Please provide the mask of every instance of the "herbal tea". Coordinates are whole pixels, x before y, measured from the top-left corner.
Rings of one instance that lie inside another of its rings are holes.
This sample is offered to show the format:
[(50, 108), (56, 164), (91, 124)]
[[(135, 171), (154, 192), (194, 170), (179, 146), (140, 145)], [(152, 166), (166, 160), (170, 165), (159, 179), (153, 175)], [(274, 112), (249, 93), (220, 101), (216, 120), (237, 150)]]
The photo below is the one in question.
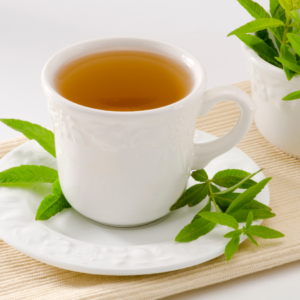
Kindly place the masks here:
[(127, 51), (117, 51), (103, 52), (83, 57), (70, 62), (62, 67), (58, 72), (55, 79), (55, 84), (58, 91), (63, 97), (75, 103), (85, 106), (97, 109), (113, 111), (136, 111), (153, 109), (168, 105), (178, 101), (185, 97), (191, 90), (193, 83), (193, 79), (186, 65), (177, 62), (170, 58), (152, 53), (137, 51)]

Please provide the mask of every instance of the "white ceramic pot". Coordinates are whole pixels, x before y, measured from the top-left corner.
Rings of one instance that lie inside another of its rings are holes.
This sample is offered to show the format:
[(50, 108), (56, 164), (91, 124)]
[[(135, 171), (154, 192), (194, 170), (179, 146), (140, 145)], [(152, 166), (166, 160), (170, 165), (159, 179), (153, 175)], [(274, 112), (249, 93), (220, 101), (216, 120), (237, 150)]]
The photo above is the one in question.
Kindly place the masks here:
[(286, 153), (299, 159), (300, 157), (300, 100), (284, 101), (281, 99), (288, 94), (295, 91), (300, 90), (300, 76), (294, 78), (290, 81), (287, 80), (284, 70), (276, 67), (270, 64), (261, 58), (250, 48), (243, 44), (242, 47), (246, 58), (247, 70), (250, 76), (252, 97), (257, 106), (257, 110), (255, 116), (255, 122), (261, 134), (271, 143)]

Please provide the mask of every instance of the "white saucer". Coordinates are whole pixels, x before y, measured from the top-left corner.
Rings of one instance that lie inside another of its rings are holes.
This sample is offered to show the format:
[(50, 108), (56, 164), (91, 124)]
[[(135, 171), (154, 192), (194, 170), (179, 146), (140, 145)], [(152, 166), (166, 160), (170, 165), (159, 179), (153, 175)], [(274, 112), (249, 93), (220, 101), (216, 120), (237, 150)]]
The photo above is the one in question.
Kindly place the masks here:
[[(86, 218), (71, 208), (66, 210), (47, 221), (35, 221), (35, 214), (40, 202), (51, 190), (51, 184), (35, 184), (22, 187), (0, 187), (0, 237), (10, 245), (26, 255), (48, 264), (61, 268), (85, 273), (109, 275), (138, 275), (165, 272), (193, 266), (210, 260), (224, 253), (225, 245), (229, 241), (222, 236), (231, 229), (224, 226), (218, 226), (209, 234), (189, 243), (178, 243), (173, 240), (180, 230), (191, 221), (195, 214), (206, 204), (206, 200), (192, 208), (186, 207), (171, 213), (162, 219), (150, 224), (133, 228), (115, 228), (101, 225)], [(30, 141), (18, 147), (4, 157), (0, 162), (0, 171), (23, 164), (30, 164), (45, 165), (56, 169), (56, 160), (34, 141)], [(218, 171), (229, 168), (242, 169), (252, 173), (260, 169), (254, 161), (238, 148), (235, 148), (213, 160), (206, 168), (208, 175), (212, 176)], [(269, 190), (267, 186), (255, 199), (269, 206), (270, 198)], [(203, 132), (196, 131), (195, 141), (199, 142), (212, 140), (216, 137)], [(260, 172), (253, 178), (259, 181), (266, 177)], [(196, 182), (191, 178), (188, 185), (191, 186)], [(257, 225), (261, 221), (255, 221)]]

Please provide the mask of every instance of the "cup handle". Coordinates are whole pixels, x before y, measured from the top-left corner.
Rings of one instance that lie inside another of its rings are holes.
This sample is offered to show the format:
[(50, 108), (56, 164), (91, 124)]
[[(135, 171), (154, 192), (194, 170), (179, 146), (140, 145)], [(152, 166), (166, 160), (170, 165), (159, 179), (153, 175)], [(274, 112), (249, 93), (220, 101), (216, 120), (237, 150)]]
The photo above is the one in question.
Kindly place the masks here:
[(204, 116), (211, 110), (213, 106), (222, 101), (228, 100), (236, 102), (239, 106), (240, 110), (240, 114), (239, 119), (235, 126), (227, 133), (223, 136), (215, 140), (204, 143), (195, 143), (194, 148), (192, 164), (192, 170), (202, 169), (214, 158), (226, 152), (238, 144), (242, 140), (249, 130), (252, 124), (255, 110), (256, 110), (256, 106), (250, 96), (240, 89), (233, 86), (221, 86), (212, 89), (205, 92), (198, 116)]

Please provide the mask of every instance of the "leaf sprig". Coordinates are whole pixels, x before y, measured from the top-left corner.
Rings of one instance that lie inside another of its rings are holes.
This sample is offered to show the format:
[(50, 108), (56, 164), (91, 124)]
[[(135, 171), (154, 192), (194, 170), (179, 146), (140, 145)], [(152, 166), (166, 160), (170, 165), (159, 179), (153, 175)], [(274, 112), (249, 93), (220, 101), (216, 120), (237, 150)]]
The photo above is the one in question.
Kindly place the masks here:
[[(253, 220), (273, 218), (275, 214), (271, 212), (271, 208), (254, 199), (263, 189), (271, 179), (271, 177), (264, 179), (257, 183), (251, 178), (263, 170), (251, 174), (242, 170), (230, 169), (221, 171), (215, 174), (212, 179), (209, 179), (206, 171), (203, 169), (192, 172), (191, 176), (197, 181), (201, 183), (195, 185), (186, 190), (176, 202), (171, 206), (170, 210), (175, 210), (183, 207), (187, 205), (191, 207), (198, 204), (208, 197), (207, 204), (195, 215), (190, 224), (186, 225), (178, 234), (174, 240), (178, 242), (189, 242), (207, 234), (214, 229), (217, 224), (235, 229), (224, 236), (226, 238), (231, 238), (225, 249), (226, 260), (230, 260), (233, 255), (238, 249), (241, 235), (246, 235), (252, 243), (258, 245), (253, 236), (264, 238), (277, 238), (285, 236), (282, 233), (266, 227), (257, 225), (251, 225)], [(238, 224), (246, 222), (246, 226), (240, 229)], [(238, 189), (244, 189), (245, 191), (241, 193), (234, 193)], [(210, 211), (213, 203), (216, 212)], [(221, 191), (218, 187), (223, 187), (227, 189)]]
[[(270, 14), (259, 4), (251, 0), (237, 0), (250, 14), (255, 20), (248, 23), (229, 33), (228, 36), (235, 35), (250, 48), (254, 50), (260, 57), (269, 63), (284, 70), (286, 76), (289, 81), (296, 75), (300, 75), (300, 20), (298, 12), (300, 8), (300, 0), (270, 0)], [(300, 99), (300, 91), (296, 91), (289, 94), (282, 99), (286, 101)], [(270, 39), (268, 30), (273, 35)], [(254, 33), (255, 35), (249, 34)]]
[[(0, 173), (0, 186), (9, 186), (13, 184), (28, 183), (52, 183), (52, 193), (43, 199), (37, 211), (36, 220), (46, 220), (60, 212), (65, 208), (69, 208), (71, 206), (63, 195), (58, 178), (58, 174), (56, 170), (45, 166), (27, 165), (22, 165), (20, 166), (11, 168)], [(14, 119), (0, 119), (1, 122), (14, 129), (24, 134), (28, 138), (36, 141), (48, 152), (55, 157), (55, 141), (53, 132), (42, 127), (42, 126), (25, 121)]]

